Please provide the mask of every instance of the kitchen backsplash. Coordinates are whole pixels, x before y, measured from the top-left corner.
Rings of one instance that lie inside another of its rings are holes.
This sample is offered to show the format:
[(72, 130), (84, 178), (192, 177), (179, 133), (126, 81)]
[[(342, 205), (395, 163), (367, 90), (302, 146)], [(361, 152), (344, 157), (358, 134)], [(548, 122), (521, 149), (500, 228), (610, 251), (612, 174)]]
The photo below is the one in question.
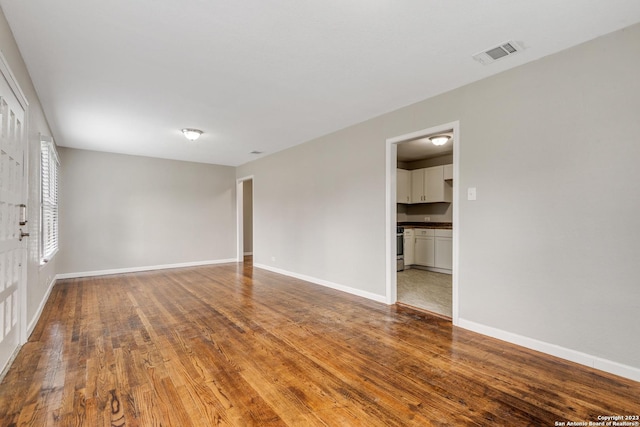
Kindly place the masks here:
[[(431, 203), (429, 204), (419, 204), (411, 205), (397, 204), (397, 222), (452, 222), (453, 204), (449, 203)], [(425, 220), (425, 217), (429, 217), (429, 221)]]

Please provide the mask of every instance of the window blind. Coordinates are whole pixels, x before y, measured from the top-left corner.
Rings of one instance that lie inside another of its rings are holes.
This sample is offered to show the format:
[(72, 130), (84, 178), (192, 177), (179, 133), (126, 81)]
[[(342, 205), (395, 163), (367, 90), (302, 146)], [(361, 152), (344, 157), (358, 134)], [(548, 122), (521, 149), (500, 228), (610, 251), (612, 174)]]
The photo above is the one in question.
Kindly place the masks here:
[(41, 254), (40, 259), (42, 264), (48, 262), (58, 250), (58, 181), (59, 161), (55, 146), (52, 140), (48, 138), (41, 138), (41, 210)]

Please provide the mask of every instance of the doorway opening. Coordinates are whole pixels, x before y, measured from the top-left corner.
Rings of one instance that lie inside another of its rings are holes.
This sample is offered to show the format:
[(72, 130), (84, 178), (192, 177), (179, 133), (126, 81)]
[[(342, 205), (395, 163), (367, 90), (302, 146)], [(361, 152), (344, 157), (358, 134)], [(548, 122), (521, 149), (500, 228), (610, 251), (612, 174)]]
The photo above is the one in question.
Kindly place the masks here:
[[(387, 300), (389, 304), (398, 303), (434, 313), (451, 319), (454, 325), (458, 322), (457, 272), (458, 236), (458, 199), (459, 122), (454, 122), (387, 139), (387, 217), (388, 221), (387, 240)], [(429, 138), (436, 136), (446, 136), (445, 145), (437, 146)]]
[(237, 183), (237, 249), (238, 247), (237, 258), (238, 262), (252, 262), (253, 258), (253, 177), (249, 176), (238, 180)]

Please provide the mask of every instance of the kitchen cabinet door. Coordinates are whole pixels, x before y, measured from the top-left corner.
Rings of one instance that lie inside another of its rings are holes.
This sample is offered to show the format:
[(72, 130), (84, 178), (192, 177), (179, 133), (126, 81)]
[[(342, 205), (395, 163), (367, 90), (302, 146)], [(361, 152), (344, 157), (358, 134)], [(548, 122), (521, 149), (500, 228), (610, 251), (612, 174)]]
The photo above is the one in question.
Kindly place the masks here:
[(410, 171), (402, 169), (397, 169), (397, 203), (407, 204), (411, 202), (411, 175)]
[(424, 169), (419, 169), (410, 171), (411, 177), (411, 203), (424, 203), (425, 199), (424, 176), (425, 176)]
[(453, 180), (453, 165), (451, 164), (447, 164), (449, 165), (444, 165), (444, 180)]
[(415, 237), (413, 229), (404, 229), (404, 262), (405, 266), (407, 266), (415, 264)]
[(431, 267), (435, 267), (435, 233), (433, 229), (415, 229), (414, 261), (416, 265)]
[(448, 202), (452, 202), (452, 186), (451, 181), (448, 182), (444, 180), (444, 166), (429, 167), (431, 168), (419, 169), (410, 171), (411, 175), (411, 203), (427, 203)]
[(440, 202), (445, 201), (445, 194), (444, 171), (443, 165), (425, 169), (424, 183), (425, 189), (425, 202)]
[(435, 237), (435, 267), (450, 270), (452, 269), (452, 237)]
[(435, 267), (435, 237), (428, 236), (428, 237), (423, 236), (415, 237), (415, 244), (414, 261), (416, 265), (428, 267)]

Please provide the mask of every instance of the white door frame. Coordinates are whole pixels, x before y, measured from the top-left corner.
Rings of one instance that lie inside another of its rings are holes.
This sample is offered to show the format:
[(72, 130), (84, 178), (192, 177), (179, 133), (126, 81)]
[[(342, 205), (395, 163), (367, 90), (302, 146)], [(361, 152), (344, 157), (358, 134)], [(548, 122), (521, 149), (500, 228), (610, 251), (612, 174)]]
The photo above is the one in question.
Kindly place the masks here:
[(253, 174), (245, 177), (237, 179), (236, 188), (236, 199), (237, 221), (237, 253), (236, 258), (237, 262), (242, 262), (244, 258), (244, 213), (244, 190), (243, 186), (245, 181), (252, 180), (254, 185), (253, 190), (255, 193), (255, 183)]
[[(11, 70), (7, 61), (2, 52), (0, 52), (0, 72), (7, 82), (24, 110), (23, 131), (23, 141), (24, 145), (23, 158), (23, 196), (22, 198), (27, 206), (27, 215), (28, 217), (29, 201), (28, 183), (29, 171), (29, 104), (14, 75)], [(22, 272), (20, 281), (18, 285), (19, 306), (18, 335), (19, 344), (21, 345), (27, 342), (27, 292), (28, 256), (27, 257), (29, 242), (39, 238), (34, 236), (29, 239), (24, 239), (23, 244), (24, 248), (22, 252)], [(26, 230), (34, 230), (28, 225), (26, 225)]]
[(397, 144), (403, 142), (447, 131), (453, 129), (453, 170), (454, 174), (453, 181), (453, 241), (452, 290), (452, 324), (458, 325), (459, 314), (458, 287), (459, 230), (459, 168), (460, 140), (459, 121), (453, 122), (386, 139), (386, 219), (387, 223), (386, 244), (386, 303), (391, 304), (397, 303), (397, 282), (396, 237), (397, 215), (396, 197), (397, 187)]

